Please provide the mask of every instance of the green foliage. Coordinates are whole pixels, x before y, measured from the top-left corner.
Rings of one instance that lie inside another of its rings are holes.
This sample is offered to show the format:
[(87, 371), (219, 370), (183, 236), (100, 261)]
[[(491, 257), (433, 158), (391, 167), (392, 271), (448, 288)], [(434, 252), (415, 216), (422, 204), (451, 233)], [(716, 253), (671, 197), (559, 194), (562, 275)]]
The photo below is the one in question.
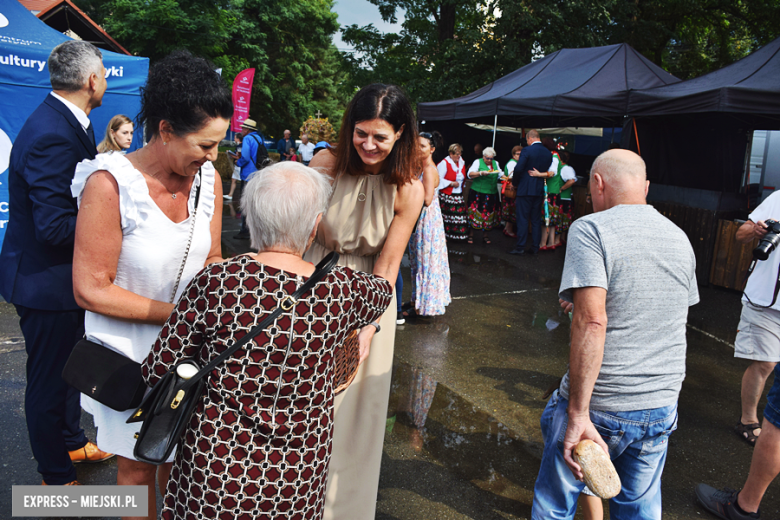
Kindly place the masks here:
[(310, 115), (319, 111), (333, 120), (340, 120), (347, 98), (342, 84), (346, 82), (341, 57), (332, 43), (332, 37), (339, 27), (336, 14), (332, 12), (333, 0), (279, 0), (271, 3), (266, 0), (111, 0), (101, 3), (91, 0), (78, 0), (87, 7), (107, 14), (103, 18), (104, 28), (130, 52), (156, 60), (177, 49), (183, 48), (211, 60), (231, 87), (236, 74), (246, 68), (256, 68), (250, 114), (267, 136), (280, 136), (285, 128), (296, 129)]
[(588, 0), (480, 0), (476, 3), (463, 0), (368, 0), (376, 5), (384, 21), (393, 22), (398, 8), (403, 10), (405, 18), (400, 33), (381, 34), (373, 25), (347, 27), (342, 38), (355, 47), (357, 53), (343, 57), (354, 87), (373, 81), (394, 83), (404, 86), (414, 102), (447, 99), (469, 93), (506, 74), (531, 62), (533, 58), (561, 49), (628, 43), (649, 59), (682, 79), (695, 77), (730, 64), (780, 35), (780, 0)]
[(133, 54), (148, 57), (153, 61), (162, 57), (175, 50), (188, 49), (194, 54), (212, 59), (221, 54), (230, 38), (230, 29), (235, 21), (237, 13), (231, 8), (229, 1), (199, 0), (156, 0), (152, 1), (138, 0), (113, 0), (106, 2), (110, 7), (110, 15), (104, 19), (104, 29)]
[(316, 144), (321, 141), (333, 142), (337, 135), (335, 132), (333, 127), (327, 118), (316, 118), (310, 116), (300, 128), (300, 134), (306, 133), (308, 136), (310, 141)]

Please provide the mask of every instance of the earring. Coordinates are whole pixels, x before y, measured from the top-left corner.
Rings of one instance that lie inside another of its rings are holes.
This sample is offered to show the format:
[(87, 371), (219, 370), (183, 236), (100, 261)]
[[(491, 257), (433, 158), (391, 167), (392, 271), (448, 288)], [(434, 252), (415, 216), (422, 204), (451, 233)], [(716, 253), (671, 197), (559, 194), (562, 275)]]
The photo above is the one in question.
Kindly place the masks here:
[(163, 141), (163, 144), (164, 146), (167, 145), (167, 142)]

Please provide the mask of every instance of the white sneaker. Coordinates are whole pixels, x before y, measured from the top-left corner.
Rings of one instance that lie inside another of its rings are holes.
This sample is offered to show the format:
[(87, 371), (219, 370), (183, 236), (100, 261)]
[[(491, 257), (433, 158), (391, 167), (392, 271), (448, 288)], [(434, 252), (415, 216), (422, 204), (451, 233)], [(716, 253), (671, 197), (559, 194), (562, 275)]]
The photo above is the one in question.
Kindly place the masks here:
[(396, 325), (401, 325), (405, 323), (405, 319), (402, 312), (398, 312), (397, 315)]
[(223, 195), (223, 199), (228, 200), (232, 200), (232, 196), (227, 195)]

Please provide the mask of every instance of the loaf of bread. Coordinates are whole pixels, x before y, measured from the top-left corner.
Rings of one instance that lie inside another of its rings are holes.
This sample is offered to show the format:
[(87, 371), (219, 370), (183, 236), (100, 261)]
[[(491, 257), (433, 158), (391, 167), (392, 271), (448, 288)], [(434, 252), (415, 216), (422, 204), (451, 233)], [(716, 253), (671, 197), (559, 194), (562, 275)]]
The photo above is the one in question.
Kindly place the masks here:
[(584, 480), (589, 489), (596, 495), (604, 499), (609, 499), (619, 494), (621, 487), (620, 479), (609, 457), (599, 445), (590, 440), (583, 440), (577, 445), (573, 451), (573, 459), (581, 466), (584, 476)]

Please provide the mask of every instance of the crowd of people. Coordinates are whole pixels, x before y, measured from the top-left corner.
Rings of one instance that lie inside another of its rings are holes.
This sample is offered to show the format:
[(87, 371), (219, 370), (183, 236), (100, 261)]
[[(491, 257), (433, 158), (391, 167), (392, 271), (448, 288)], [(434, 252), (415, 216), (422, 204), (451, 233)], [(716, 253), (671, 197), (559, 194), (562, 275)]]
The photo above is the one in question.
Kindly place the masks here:
[[(531, 130), (502, 170), (490, 146), (466, 169), (460, 143), (444, 144), (439, 133), (418, 133), (412, 105), (399, 87), (374, 83), (359, 90), (347, 106), (336, 145), (293, 144), (288, 131), (276, 146), (282, 160), (272, 165), (254, 119), (244, 120), (233, 181), (242, 182), (242, 229), (256, 252), (222, 258), (222, 202), (235, 196), (236, 183), (226, 196), (213, 163), (233, 113), (230, 93), (209, 62), (180, 50), (153, 64), (144, 90), (139, 122), (145, 129), (145, 145), (128, 154), (134, 126), (124, 115), (112, 119), (98, 153), (88, 114), (100, 106), (106, 83), (101, 52), (86, 41), (68, 41), (55, 48), (48, 61), (53, 90), (23, 126), (12, 152), (9, 179), (11, 217), (2, 250), (1, 294), (17, 308), (28, 355), (25, 406), (30, 441), (44, 485), (79, 485), (74, 462), (118, 459), (117, 484), (148, 486), (148, 518), (156, 518), (156, 485), (164, 497), (162, 518), (288, 518), (371, 519), (375, 513), (397, 322), (410, 314), (440, 316), (451, 301), (447, 241), (489, 242), (493, 228), (518, 239), (512, 254), (528, 255), (560, 246), (568, 231), (567, 252), (559, 294), (562, 308), (572, 316), (570, 366), (540, 417), (545, 446), (533, 496), (532, 519), (572, 518), (584, 488), (582, 468), (571, 453), (581, 440), (593, 441), (609, 454), (623, 483), (622, 491), (609, 502), (612, 519), (661, 518), (661, 479), (670, 436), (677, 426), (677, 401), (685, 370), (687, 312), (698, 300), (693, 249), (684, 233), (646, 202), (648, 183), (643, 159), (629, 150), (609, 150), (595, 159), (588, 184), (595, 212), (571, 224), (571, 189), (575, 176), (566, 153)], [(280, 306), (283, 314), (207, 378), (206, 388), (171, 459), (157, 466), (135, 458), (136, 425), (126, 423), (133, 410), (117, 410), (74, 390), (60, 376), (81, 336), (136, 363), (145, 383), (152, 388), (184, 359), (205, 366)], [(736, 431), (759, 452), (744, 495), (699, 486), (698, 499), (722, 518), (756, 518), (761, 495), (778, 472), (779, 389), (776, 377), (761, 432), (750, 400)], [(351, 386), (336, 394), (337, 349), (354, 331), (361, 362)], [(292, 298), (322, 259), (336, 252), (339, 264), (300, 299)], [(761, 205), (740, 233), (741, 241), (764, 236), (772, 208)], [(401, 304), (399, 266), (406, 251), (411, 259), (411, 302)], [(79, 424), (80, 405), (93, 415), (98, 443), (89, 442)], [(742, 320), (758, 328), (760, 320), (747, 302)], [(765, 376), (749, 380), (763, 387)]]
[[(560, 149), (552, 137), (540, 140), (538, 132), (530, 130), (522, 142), (511, 149), (511, 157), (502, 169), (496, 158), (495, 148), (478, 146), (481, 156), (473, 161), (468, 171), (462, 158), (463, 148), (458, 142), (449, 146), (448, 155), (437, 164), (440, 180), (438, 189), (446, 236), (449, 241), (465, 241), (469, 244), (474, 243), (475, 232), (481, 232), (481, 242), (491, 244), (489, 231), (500, 227), (506, 236), (519, 239), (513, 252), (525, 254), (528, 224), (531, 222), (533, 239), (529, 253), (552, 250), (564, 244), (566, 233), (572, 220), (572, 190), (577, 178), (574, 170), (569, 164), (570, 152)], [(462, 194), (468, 188), (468, 200)], [(537, 148), (532, 145), (538, 143), (542, 146)]]

